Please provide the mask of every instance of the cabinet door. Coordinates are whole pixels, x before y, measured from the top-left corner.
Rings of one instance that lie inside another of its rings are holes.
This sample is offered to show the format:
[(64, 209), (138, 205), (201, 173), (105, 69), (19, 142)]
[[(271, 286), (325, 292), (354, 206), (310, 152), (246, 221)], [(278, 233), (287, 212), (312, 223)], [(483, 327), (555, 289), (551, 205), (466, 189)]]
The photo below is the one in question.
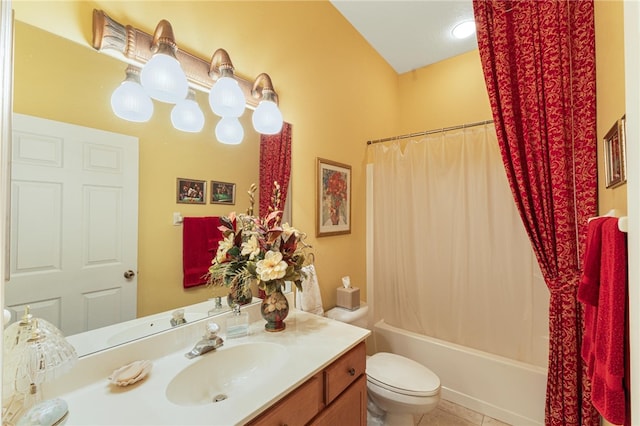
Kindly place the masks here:
[(367, 420), (366, 403), (367, 405), (366, 384), (366, 376), (362, 375), (343, 393), (337, 398), (309, 424), (316, 426), (366, 426)]
[(255, 420), (249, 423), (252, 426), (258, 425), (263, 426), (287, 426), (303, 425), (308, 422), (323, 408), (322, 395), (323, 384), (320, 373), (310, 379), (275, 405), (267, 410)]

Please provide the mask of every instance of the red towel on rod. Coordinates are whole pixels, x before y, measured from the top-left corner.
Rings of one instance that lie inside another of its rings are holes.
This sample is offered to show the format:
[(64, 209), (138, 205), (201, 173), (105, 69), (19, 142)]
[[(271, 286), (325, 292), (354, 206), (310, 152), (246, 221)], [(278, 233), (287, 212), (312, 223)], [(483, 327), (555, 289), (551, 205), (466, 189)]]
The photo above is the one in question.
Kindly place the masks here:
[(584, 304), (584, 331), (581, 351), (581, 355), (587, 366), (587, 373), (590, 378), (593, 373), (594, 358), (593, 347), (596, 336), (596, 321), (600, 282), (602, 238), (602, 224), (610, 218), (604, 217), (599, 217), (589, 221), (587, 233), (586, 248), (584, 254), (583, 265), (583, 269), (577, 295), (579, 301)]
[[(627, 309), (627, 261), (626, 234), (618, 230), (618, 218), (602, 218), (601, 233), (601, 247), (599, 283), (597, 305), (592, 313), (591, 323), (585, 321), (585, 338), (590, 336), (591, 340), (587, 361), (592, 383), (591, 396), (593, 404), (603, 417), (612, 423), (620, 425), (628, 422), (626, 400), (628, 389), (625, 390), (626, 360), (628, 348), (628, 339), (626, 335)], [(584, 268), (587, 273), (590, 268), (585, 263)], [(586, 310), (592, 305), (586, 304)], [(584, 290), (579, 293), (586, 294)]]
[(212, 260), (217, 250), (219, 241), (223, 239), (222, 232), (217, 228), (221, 225), (218, 217), (185, 217), (183, 220), (183, 287), (187, 288), (202, 285), (206, 283), (204, 277), (207, 273)]

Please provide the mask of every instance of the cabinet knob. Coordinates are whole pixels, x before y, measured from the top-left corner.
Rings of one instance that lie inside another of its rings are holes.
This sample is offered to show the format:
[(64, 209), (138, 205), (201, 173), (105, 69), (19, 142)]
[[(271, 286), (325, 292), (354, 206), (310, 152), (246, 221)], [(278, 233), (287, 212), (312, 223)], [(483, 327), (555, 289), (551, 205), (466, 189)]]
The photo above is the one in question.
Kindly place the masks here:
[(356, 371), (355, 370), (354, 368), (349, 368), (348, 372), (350, 376), (354, 376)]

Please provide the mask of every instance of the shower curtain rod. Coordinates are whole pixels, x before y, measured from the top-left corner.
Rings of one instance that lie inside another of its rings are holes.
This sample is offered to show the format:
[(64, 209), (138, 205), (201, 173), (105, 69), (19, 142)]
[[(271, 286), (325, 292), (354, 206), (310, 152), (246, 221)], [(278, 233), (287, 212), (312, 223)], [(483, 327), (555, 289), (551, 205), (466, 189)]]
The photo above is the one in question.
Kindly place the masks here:
[(373, 140), (367, 141), (367, 145), (369, 145), (377, 143), (390, 141), (426, 135), (454, 130), (462, 129), (472, 127), (484, 125), (493, 123), (493, 120), (487, 120), (483, 121), (465, 124), (443, 128), (424, 131), (396, 136)]

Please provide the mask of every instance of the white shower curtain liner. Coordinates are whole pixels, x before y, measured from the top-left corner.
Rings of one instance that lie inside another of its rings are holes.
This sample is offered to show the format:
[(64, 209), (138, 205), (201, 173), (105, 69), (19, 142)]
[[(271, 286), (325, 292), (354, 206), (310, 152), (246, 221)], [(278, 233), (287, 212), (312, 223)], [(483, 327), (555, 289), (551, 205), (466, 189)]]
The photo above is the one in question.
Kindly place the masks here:
[(369, 145), (370, 157), (373, 162), (373, 232), (374, 238), (373, 265), (374, 313), (389, 324), (408, 330), (535, 365), (546, 366), (546, 358), (547, 312), (547, 290), (511, 195), (496, 140), (493, 124), (431, 135), (418, 141), (408, 141), (403, 152), (399, 143)]

